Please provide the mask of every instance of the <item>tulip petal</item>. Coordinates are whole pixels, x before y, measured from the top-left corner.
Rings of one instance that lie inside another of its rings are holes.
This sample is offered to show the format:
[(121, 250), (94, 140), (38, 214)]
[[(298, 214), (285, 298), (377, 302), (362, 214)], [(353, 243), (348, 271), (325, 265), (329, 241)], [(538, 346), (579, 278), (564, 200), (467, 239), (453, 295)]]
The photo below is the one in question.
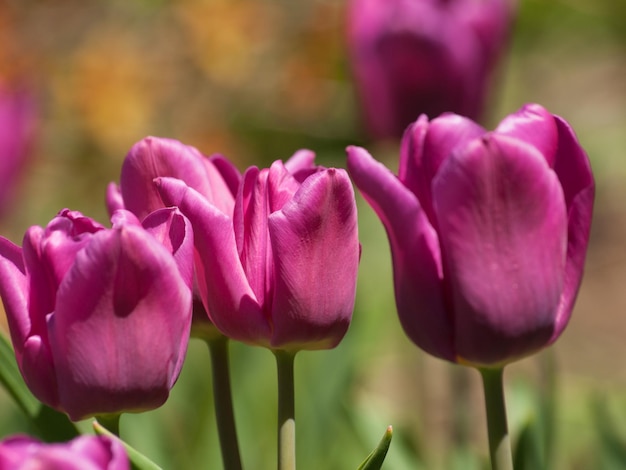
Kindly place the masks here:
[(567, 224), (565, 203), (560, 183), (542, 155), (533, 147), (515, 139), (494, 134), (474, 141), (446, 161), (433, 181), (433, 195), (444, 257), (444, 267), (455, 317), (456, 347), (459, 359), (482, 365), (489, 365), (522, 357), (544, 346), (553, 332), (556, 310), (562, 292), (567, 238)]
[(142, 219), (151, 212), (164, 206), (160, 196), (153, 184), (153, 179), (164, 176), (179, 178), (208, 198), (219, 207), (229, 207), (232, 211), (232, 193), (216, 167), (196, 149), (171, 139), (148, 137), (139, 142), (132, 147), (123, 164), (120, 184), (126, 208)]
[(60, 404), (73, 420), (96, 414), (125, 411), (138, 411), (158, 407), (165, 401), (182, 365), (189, 333), (191, 321), (191, 292), (180, 276), (172, 257), (160, 243), (141, 228), (127, 226), (98, 233), (86, 247), (76, 255), (74, 264), (59, 287), (56, 310), (48, 319), (49, 335), (58, 379)]
[(176, 208), (171, 207), (154, 211), (145, 218), (142, 223), (143, 227), (157, 239), (173, 255), (182, 277), (188, 286), (192, 289), (193, 281), (193, 266), (194, 254), (193, 233), (191, 224), (185, 216)]
[(544, 157), (550, 167), (554, 167), (558, 140), (558, 133), (554, 117), (544, 108), (537, 104), (528, 104), (523, 107), (517, 112), (510, 115), (503, 119), (496, 129), (495, 133), (516, 138), (526, 143), (534, 146)]
[(105, 201), (108, 213), (111, 217), (115, 211), (125, 209), (123, 197), (120, 189), (117, 184), (112, 182), (107, 187)]
[(293, 198), (283, 206), (282, 210), (269, 215), (269, 230), (274, 256), (274, 295), (272, 305), (272, 347), (279, 349), (323, 349), (335, 347), (343, 337), (348, 328), (352, 315), (360, 249), (358, 240), (356, 210), (351, 182), (344, 170), (328, 169), (308, 177)]
[(21, 348), (30, 332), (31, 326), (28, 311), (28, 285), (25, 268), (22, 256), (22, 249), (5, 238), (0, 236), (0, 292), (11, 333), (12, 341), (17, 354), (21, 356)]
[(432, 225), (436, 224), (432, 204), (432, 181), (444, 160), (457, 148), (461, 148), (474, 139), (484, 134), (485, 130), (471, 120), (455, 114), (445, 114), (429, 122), (425, 115), (421, 116), (413, 125), (408, 128), (403, 137), (400, 157), (399, 180), (416, 195), (422, 207), (426, 212)]
[(595, 187), (589, 159), (579, 144), (572, 129), (562, 118), (554, 116), (557, 125), (559, 140), (554, 169), (562, 185), (568, 212), (568, 234), (567, 263), (565, 269), (565, 284), (557, 316), (555, 330), (550, 342), (555, 341), (566, 326), (569, 320), (582, 278), (585, 259), (590, 233)]
[(201, 195), (181, 181), (171, 178), (159, 178), (156, 184), (165, 203), (178, 206), (181, 211), (191, 222), (194, 232), (195, 245), (198, 255), (196, 266), (199, 289), (212, 321), (223, 334), (233, 339), (254, 344), (263, 344), (270, 335), (270, 329), (255, 294), (249, 284), (239, 258), (231, 218), (213, 206)]
[(395, 294), (398, 313), (403, 327), (408, 336), (420, 347), (434, 356), (453, 361), (455, 357), (452, 340), (453, 336), (452, 323), (444, 306), (441, 264), (437, 234), (430, 224), (415, 195), (407, 188), (384, 166), (372, 158), (366, 150), (356, 147), (348, 147), (348, 170), (353, 180), (365, 198), (380, 218), (386, 229), (391, 247), (393, 262)]

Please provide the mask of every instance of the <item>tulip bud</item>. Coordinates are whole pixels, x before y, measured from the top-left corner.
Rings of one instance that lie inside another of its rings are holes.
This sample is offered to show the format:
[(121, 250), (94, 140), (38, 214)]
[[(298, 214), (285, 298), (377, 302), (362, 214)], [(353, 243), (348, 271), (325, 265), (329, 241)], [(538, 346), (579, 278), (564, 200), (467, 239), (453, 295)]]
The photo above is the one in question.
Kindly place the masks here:
[(384, 223), (389, 239), (393, 260), (396, 304), (401, 322), (407, 335), (426, 352), (450, 361), (483, 366), (500, 366), (533, 353), (555, 341), (564, 329), (570, 317), (581, 280), (589, 236), (594, 195), (594, 184), (589, 161), (568, 123), (537, 105), (528, 105), (505, 119), (494, 132), (487, 132), (475, 123), (458, 115), (446, 114), (429, 122), (426, 116), (420, 117), (405, 133), (402, 143), (399, 173), (397, 177), (361, 148), (348, 148), (348, 169), (356, 185)]
[(481, 114), (493, 70), (506, 43), (512, 21), (513, 9), (509, 0), (351, 0), (348, 12), (348, 44), (357, 93), (369, 132), (375, 138), (399, 138), (406, 127), (422, 113), (432, 118), (444, 112), (450, 111), (475, 119)]
[(360, 247), (358, 243), (354, 194), (345, 170), (313, 166), (313, 152), (301, 151), (285, 163), (276, 161), (267, 169), (249, 168), (245, 173), (237, 194), (233, 214), (225, 212), (183, 181), (171, 178), (158, 179), (159, 192), (166, 203), (178, 206), (193, 224), (198, 255), (196, 266), (200, 295), (215, 326), (225, 335), (234, 339), (275, 349), (291, 350), (333, 348), (342, 339), (349, 325), (353, 309)]
[(67, 443), (46, 444), (28, 436), (18, 435), (4, 439), (0, 443), (0, 469), (7, 470), (30, 469), (52, 469), (75, 470), (87, 469), (100, 470), (127, 470), (131, 467), (126, 452), (120, 440), (103, 436), (80, 436)]
[(75, 421), (93, 415), (149, 410), (163, 404), (178, 376), (185, 356), (191, 319), (191, 297), (193, 237), (189, 223), (176, 209), (162, 209), (145, 218), (142, 226), (134, 215), (126, 211), (116, 212), (112, 219), (114, 228), (108, 229), (77, 212), (63, 210), (44, 228), (33, 226), (26, 232), (22, 249), (0, 236), (0, 290), (5, 308), (18, 365), (27, 385), (35, 396), (47, 405), (65, 412)]
[[(214, 155), (208, 158), (204, 156), (195, 148), (172, 139), (148, 137), (135, 144), (129, 152), (122, 166), (120, 186), (111, 183), (107, 189), (106, 201), (110, 213), (124, 207), (141, 219), (154, 210), (165, 207), (154, 183), (156, 177), (172, 177), (180, 179), (203, 195), (206, 199), (228, 214), (233, 214), (235, 196), (241, 180), (241, 174), (229, 161), (220, 155)], [(202, 302), (199, 297), (198, 288), (194, 286), (194, 299), (192, 336), (211, 338), (219, 334), (209, 320)]]

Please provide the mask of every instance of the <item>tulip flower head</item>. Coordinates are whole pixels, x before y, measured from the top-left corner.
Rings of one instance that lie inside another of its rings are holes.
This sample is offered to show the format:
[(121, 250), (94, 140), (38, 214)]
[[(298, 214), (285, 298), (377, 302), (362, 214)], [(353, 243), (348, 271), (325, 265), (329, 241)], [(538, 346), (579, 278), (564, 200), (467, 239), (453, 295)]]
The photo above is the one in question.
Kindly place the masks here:
[(493, 70), (501, 55), (512, 23), (513, 9), (510, 0), (351, 0), (348, 12), (348, 44), (357, 93), (369, 132), (376, 138), (399, 138), (406, 127), (422, 113), (432, 118), (448, 110), (477, 120), (481, 113)]
[(163, 405), (181, 369), (187, 346), (191, 317), (191, 289), (193, 262), (193, 235), (188, 221), (176, 209), (162, 209), (145, 218), (142, 225), (131, 212), (117, 211), (112, 218), (113, 228), (108, 229), (77, 212), (62, 210), (45, 228), (34, 226), (27, 231), (21, 248), (0, 236), (0, 291), (4, 304), (18, 365), (27, 385), (35, 396), (47, 405), (65, 412), (74, 420), (95, 415), (147, 410)]
[(0, 468), (4, 470), (33, 469), (96, 470), (127, 470), (131, 467), (126, 452), (121, 442), (117, 439), (104, 436), (80, 436), (67, 443), (46, 444), (28, 436), (18, 435), (4, 439), (0, 443)]
[(158, 179), (159, 192), (165, 203), (178, 206), (193, 224), (197, 249), (196, 269), (201, 297), (215, 326), (230, 338), (275, 349), (289, 350), (333, 348), (342, 339), (349, 325), (354, 303), (359, 253), (354, 193), (346, 172), (342, 170), (315, 166), (313, 152), (301, 151), (285, 163), (276, 161), (267, 169), (248, 168), (237, 193), (233, 214), (225, 212), (183, 181), (171, 178)]
[[(152, 212), (165, 206), (157, 190), (154, 180), (160, 177), (171, 177), (180, 179), (200, 193), (209, 201), (226, 213), (233, 215), (235, 196), (241, 180), (241, 174), (233, 164), (222, 156), (217, 154), (207, 158), (196, 149), (173, 139), (151, 137), (146, 137), (132, 147), (123, 163), (119, 187), (113, 183), (108, 186), (106, 198), (107, 206), (111, 214), (118, 209), (127, 209), (141, 219)], [(207, 313), (199, 296), (197, 284), (194, 288), (192, 336), (211, 338), (219, 334), (209, 320)]]
[(531, 354), (555, 341), (568, 323), (581, 280), (589, 236), (594, 195), (594, 183), (588, 158), (567, 122), (537, 105), (528, 105), (502, 121), (495, 131), (487, 132), (469, 119), (453, 114), (446, 114), (431, 121), (424, 115), (407, 129), (402, 141), (399, 173), (397, 177), (360, 147), (348, 148), (348, 169), (355, 183), (385, 225), (392, 251), (396, 303), (401, 322), (409, 338), (428, 353), (447, 360), (484, 367), (499, 366)]

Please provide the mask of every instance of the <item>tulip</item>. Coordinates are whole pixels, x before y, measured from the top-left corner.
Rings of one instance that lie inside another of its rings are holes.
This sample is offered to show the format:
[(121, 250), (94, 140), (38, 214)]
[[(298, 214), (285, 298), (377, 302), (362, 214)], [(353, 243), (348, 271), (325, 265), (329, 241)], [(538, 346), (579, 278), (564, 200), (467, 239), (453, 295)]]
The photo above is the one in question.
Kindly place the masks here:
[(201, 194), (221, 210), (227, 213), (232, 213), (234, 206), (234, 198), (241, 180), (240, 172), (226, 159), (220, 155), (214, 155), (208, 158), (204, 156), (195, 148), (172, 139), (148, 137), (135, 144), (129, 152), (123, 163), (119, 188), (114, 184), (109, 185), (107, 192), (107, 205), (111, 213), (117, 209), (124, 208), (132, 212), (140, 219), (160, 208), (165, 207), (153, 181), (156, 177), (174, 177), (182, 180)]
[(131, 467), (126, 452), (120, 440), (103, 436), (80, 436), (67, 443), (46, 444), (28, 436), (18, 435), (4, 439), (0, 444), (0, 468), (4, 470), (33, 469), (84, 470), (127, 470)]
[(196, 266), (200, 295), (215, 326), (225, 335), (233, 339), (274, 349), (289, 350), (333, 348), (342, 339), (349, 325), (354, 303), (359, 252), (354, 194), (348, 177), (344, 170), (313, 166), (313, 152), (301, 151), (285, 163), (276, 160), (269, 169), (248, 168), (237, 193), (233, 215), (224, 211), (182, 180), (164, 177), (157, 180), (161, 196), (166, 204), (176, 205), (192, 222), (198, 255)]
[(36, 107), (32, 93), (25, 89), (11, 89), (0, 81), (0, 213), (4, 213), (9, 207), (17, 181), (28, 159), (34, 136), (36, 116)]
[(142, 225), (131, 212), (117, 211), (112, 218), (113, 226), (110, 230), (79, 213), (67, 209), (60, 212), (45, 228), (33, 226), (25, 234), (22, 249), (0, 236), (0, 291), (4, 304), (18, 365), (27, 385), (35, 396), (44, 403), (66, 413), (75, 421), (90, 416), (152, 409), (164, 403), (179, 374), (186, 351), (191, 319), (191, 289), (193, 262), (193, 236), (188, 222), (176, 209), (162, 209), (145, 218)]
[[(123, 163), (119, 187), (112, 182), (107, 189), (106, 201), (110, 214), (119, 209), (127, 209), (141, 219), (155, 210), (165, 207), (154, 183), (154, 179), (160, 177), (172, 177), (180, 179), (200, 193), (209, 201), (227, 214), (233, 214), (235, 196), (241, 180), (241, 175), (234, 165), (222, 156), (217, 154), (207, 158), (194, 148), (172, 139), (148, 137), (136, 143), (130, 150)], [(218, 334), (208, 318), (198, 294), (194, 291), (193, 327), (192, 334), (210, 338)]]
[(433, 118), (444, 112), (450, 111), (475, 119), (480, 117), (494, 69), (507, 41), (513, 16), (513, 9), (510, 0), (351, 0), (348, 12), (348, 44), (355, 85), (368, 130), (374, 138), (400, 138), (405, 128), (422, 113)]
[(502, 121), (495, 131), (487, 132), (469, 119), (453, 114), (446, 114), (430, 121), (423, 115), (406, 131), (402, 141), (399, 173), (397, 177), (360, 147), (348, 148), (348, 170), (355, 183), (385, 225), (392, 252), (396, 303), (401, 323), (410, 339), (427, 352), (442, 359), (482, 367), (497, 367), (531, 354), (554, 342), (567, 325), (581, 281), (589, 236), (594, 194), (594, 184), (589, 161), (570, 127), (562, 118), (552, 115), (539, 105), (528, 105)]
[[(214, 155), (208, 158), (204, 156), (196, 149), (171, 139), (148, 137), (133, 145), (122, 166), (120, 185), (110, 184), (107, 191), (107, 205), (110, 212), (124, 207), (141, 218), (155, 210), (165, 206), (154, 182), (157, 177), (172, 177), (181, 179), (219, 209), (230, 215), (233, 213), (236, 193), (241, 181), (241, 174), (230, 162), (220, 155)], [(222, 453), (224, 468), (235, 469), (241, 468), (232, 403), (227, 339), (219, 332), (211, 322), (205, 306), (200, 297), (197, 279), (194, 278), (192, 326), (191, 335), (207, 341), (211, 355), (215, 409)]]

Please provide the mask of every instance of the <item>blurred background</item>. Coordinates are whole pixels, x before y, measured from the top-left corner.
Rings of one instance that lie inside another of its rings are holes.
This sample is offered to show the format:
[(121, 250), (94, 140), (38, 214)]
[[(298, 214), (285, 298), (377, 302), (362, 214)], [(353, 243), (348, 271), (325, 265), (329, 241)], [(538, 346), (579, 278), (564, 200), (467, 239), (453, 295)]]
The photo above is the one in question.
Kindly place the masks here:
[[(345, 26), (346, 4), (336, 0), (37, 0), (0, 0), (0, 88), (21, 96), (20, 127), (10, 132), (26, 136), (26, 142), (13, 147), (25, 155), (25, 163), (15, 170), (0, 221), (0, 233), (19, 244), (28, 225), (44, 225), (61, 209), (69, 206), (106, 224), (104, 194), (107, 183), (118, 180), (122, 161), (131, 145), (147, 135), (171, 137), (196, 147), (206, 154), (223, 153), (242, 170), (251, 165), (265, 166), (304, 147), (316, 151), (321, 164), (345, 167), (345, 145), (361, 144), (391, 168), (397, 168), (398, 142), (371, 142), (364, 131), (347, 58)], [(622, 0), (522, 0), (509, 49), (498, 71), (485, 122), (489, 128), (527, 102), (537, 102), (570, 122), (591, 159), (598, 189), (585, 277), (571, 323), (553, 348), (508, 367), (505, 375), (513, 445), (550, 448), (553, 469), (626, 468), (626, 96), (626, 3)], [(404, 336), (395, 313), (389, 251), (383, 227), (358, 195), (362, 254), (357, 302), (352, 325), (342, 344), (333, 351), (300, 353), (296, 361), (296, 398), (298, 459), (301, 470), (356, 468), (391, 423), (396, 431), (385, 469), (483, 469), (488, 456), (479, 375), (472, 370), (459, 378), (456, 367), (424, 355)], [(166, 469), (221, 468), (212, 405), (208, 351), (202, 342), (191, 340), (186, 366), (167, 404), (154, 412), (122, 417), (122, 436)], [(276, 377), (272, 354), (265, 350), (232, 343), (231, 350), (236, 413), (244, 462), (249, 469), (275, 468)], [(0, 391), (0, 430), (2, 436), (29, 429), (8, 397)], [(467, 387), (468, 400), (455, 400), (454, 387)], [(12, 123), (0, 119), (0, 132), (8, 133)]]

